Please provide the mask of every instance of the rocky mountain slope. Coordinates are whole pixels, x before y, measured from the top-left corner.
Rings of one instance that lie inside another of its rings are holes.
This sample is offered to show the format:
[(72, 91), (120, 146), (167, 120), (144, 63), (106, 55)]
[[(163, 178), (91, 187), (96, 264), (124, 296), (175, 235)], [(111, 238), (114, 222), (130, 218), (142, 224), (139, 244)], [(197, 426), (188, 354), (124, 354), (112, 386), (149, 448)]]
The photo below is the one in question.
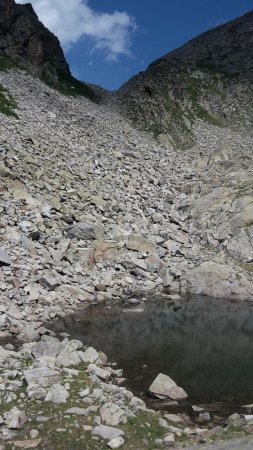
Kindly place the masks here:
[[(58, 41), (43, 28), (29, 5), (17, 6), (11, 0), (0, 1), (0, 338), (8, 340), (14, 336), (25, 343), (17, 353), (10, 343), (0, 348), (0, 448), (59, 448), (68, 445), (79, 449), (83, 442), (91, 449), (119, 448), (125, 444), (130, 448), (147, 448), (149, 446), (175, 445), (175, 448), (182, 448), (176, 441), (180, 437), (204, 442), (213, 436), (225, 437), (237, 427), (242, 427), (240, 435), (252, 432), (251, 424), (236, 414), (230, 417), (224, 430), (201, 424), (195, 425), (187, 414), (156, 414), (147, 410), (143, 402), (118, 384), (122, 382), (122, 370), (112, 370), (105, 355), (92, 348), (84, 348), (83, 343), (67, 339), (65, 333), (59, 341), (42, 325), (85, 305), (107, 300), (112, 303), (124, 299), (135, 304), (135, 295), (148, 299), (149, 294), (166, 292), (169, 298), (176, 300), (188, 293), (253, 301), (253, 136), (246, 126), (250, 124), (250, 108), (252, 81), (246, 58), (251, 49), (247, 45), (253, 30), (237, 24), (251, 23), (252, 13), (235, 22), (236, 31), (240, 29), (238, 40), (249, 29), (251, 32), (246, 38), (245, 70), (230, 77), (221, 72), (220, 67), (213, 78), (210, 69), (193, 70), (189, 65), (186, 72), (181, 70), (181, 62), (173, 65), (173, 73), (178, 75), (178, 90), (175, 81), (170, 85), (170, 120), (164, 122), (163, 132), (145, 125), (149, 130), (155, 131), (160, 143), (148, 133), (134, 129), (127, 117), (118, 113), (118, 107), (124, 113), (125, 96), (132, 82), (129, 104), (134, 117), (140, 110), (149, 121), (148, 108), (157, 122), (163, 110), (163, 97), (158, 89), (153, 95), (157, 63), (147, 72), (151, 81), (146, 85), (146, 74), (138, 85), (135, 78), (119, 94), (105, 95), (107, 105), (94, 103), (103, 93), (72, 78), (58, 45)], [(213, 448), (251, 448), (251, 437)], [(233, 116), (238, 127), (220, 127), (221, 102), (227, 120)], [(29, 66), (29, 73), (17, 67), (15, 61)], [(135, 95), (142, 109), (135, 109), (131, 104)], [(40, 34), (50, 37), (48, 51)], [(45, 74), (51, 78), (50, 86), (40, 79)], [(59, 58), (51, 59), (50, 50), (54, 47)], [(162, 69), (159, 76), (164, 79), (164, 89), (169, 86)], [(23, 42), (23, 25), (30, 37)], [(189, 76), (193, 99), (188, 99)], [(183, 150), (183, 144), (195, 143), (189, 150)], [(161, 60), (167, 74), (167, 58)], [(198, 50), (204, 37), (196, 40)], [(64, 78), (58, 76), (64, 68)], [(179, 151), (173, 143), (182, 145)], [(185, 441), (182, 447), (191, 449)], [(196, 104), (202, 108), (200, 116)], [(211, 33), (222, 33), (220, 28)], [(188, 136), (180, 141), (177, 136)], [(220, 100), (220, 91), (226, 96)]]
[(116, 98), (120, 106), (121, 111), (142, 129), (150, 131), (162, 142), (182, 148), (191, 146), (194, 142), (194, 134), (191, 128), (197, 119), (221, 127), (232, 126), (237, 129), (241, 127), (252, 128), (253, 108), (253, 10), (246, 15), (205, 33), (189, 42), (185, 45), (152, 63), (146, 71), (140, 73), (127, 82), (116, 94)]
[[(188, 292), (252, 300), (252, 234), (253, 230), (252, 159), (252, 137), (210, 126), (195, 125), (194, 131), (198, 145), (186, 152), (179, 152), (158, 144), (150, 135), (136, 131), (126, 120), (107, 107), (95, 104), (85, 98), (64, 96), (25, 72), (14, 68), (0, 72), (0, 82), (13, 98), (15, 116), (0, 115), (0, 218), (0, 337), (7, 339), (13, 336), (26, 343), (16, 352), (11, 344), (0, 348), (1, 410), (0, 448), (17, 448), (60, 449), (68, 447), (77, 448), (84, 445), (92, 450), (105, 450), (110, 443), (123, 448), (162, 448), (167, 445), (190, 450), (193, 443), (219, 438), (252, 432), (251, 422), (234, 416), (224, 429), (205, 422), (196, 425), (187, 414), (154, 413), (146, 408), (142, 401), (121, 386), (122, 372), (108, 365), (105, 355), (63, 336), (51, 337), (44, 324), (75, 309), (106, 300), (113, 302), (135, 296), (138, 291), (147, 298), (149, 293), (162, 292), (165, 286), (171, 299)], [(214, 445), (214, 449), (231, 448), (250, 449), (252, 438), (248, 437), (237, 441)]]
[[(139, 132), (125, 119), (109, 106), (97, 105), (84, 98), (64, 96), (27, 73), (14, 67), (0, 64), (0, 83), (1, 129), (0, 138), (1, 164), (0, 168), (1, 184), (1, 273), (2, 330), (19, 333), (27, 320), (44, 321), (64, 313), (85, 302), (119, 299), (133, 293), (166, 289), (172, 294), (192, 293), (252, 301), (253, 246), (252, 135), (198, 120), (191, 123), (191, 133), (196, 145), (187, 151), (179, 151), (153, 140), (150, 134)], [(251, 12), (233, 24), (237, 31), (242, 27), (247, 37), (240, 40), (247, 42), (252, 37), (242, 25), (253, 17)], [(222, 32), (230, 36), (232, 24), (207, 33), (216, 36)], [(181, 50), (162, 60), (162, 65), (172, 58), (182, 59), (185, 51)], [(204, 35), (193, 42), (198, 51), (206, 40)], [(4, 0), (6, 14), (12, 14), (13, 2)], [(249, 61), (245, 59), (245, 75), (243, 69), (239, 78), (245, 81)], [(251, 83), (250, 71), (247, 80)]]
[(57, 37), (52, 34), (39, 20), (30, 3), (24, 4), (16, 4), (14, 0), (0, 0), (0, 55), (8, 57), (22, 66), (29, 69), (32, 73), (38, 76), (42, 76), (55, 77), (59, 72), (70, 76), (70, 71)]
[(1, 327), (4, 332), (19, 333), (29, 319), (36, 324), (67, 312), (86, 302), (119, 299), (135, 293), (166, 289), (172, 294), (195, 293), (252, 301), (252, 286), (253, 252), (252, 137), (208, 125), (197, 124), (194, 129), (198, 145), (186, 152), (171, 151), (159, 144), (148, 135), (136, 131), (127, 121), (107, 107), (95, 104), (84, 98), (65, 97), (26, 73), (12, 68), (7, 72), (0, 72), (0, 82), (11, 94), (17, 105), (15, 111), (18, 118), (1, 115), (0, 141), (1, 157), (1, 262)]

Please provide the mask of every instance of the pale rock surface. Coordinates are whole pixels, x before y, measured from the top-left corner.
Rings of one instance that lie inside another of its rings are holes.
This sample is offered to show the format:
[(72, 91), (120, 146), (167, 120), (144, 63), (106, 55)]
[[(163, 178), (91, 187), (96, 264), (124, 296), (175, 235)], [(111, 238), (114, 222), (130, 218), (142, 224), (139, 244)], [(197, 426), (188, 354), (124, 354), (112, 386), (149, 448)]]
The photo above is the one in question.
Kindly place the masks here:
[(65, 411), (65, 414), (75, 415), (82, 416), (87, 416), (89, 412), (87, 409), (78, 407), (72, 407)]
[(125, 424), (127, 421), (127, 416), (125, 411), (116, 404), (114, 403), (105, 403), (100, 409), (100, 414), (102, 422), (106, 425), (114, 426), (118, 426), (121, 423)]
[(39, 368), (34, 368), (26, 370), (24, 373), (25, 380), (29, 387), (30, 386), (37, 385), (41, 387), (45, 387), (50, 386), (60, 381), (60, 372), (54, 369), (53, 369), (46, 367), (43, 367)]
[(28, 416), (27, 418), (25, 411), (21, 411), (15, 406), (9, 411), (7, 421), (7, 425), (9, 429), (22, 429), (24, 425), (28, 420)]
[(41, 439), (28, 439), (26, 440), (15, 440), (14, 443), (15, 448), (20, 448), (24, 450), (25, 449), (33, 449), (38, 447), (41, 442)]
[(104, 439), (108, 441), (112, 441), (112, 440), (117, 438), (121, 436), (124, 436), (124, 432), (121, 430), (117, 428), (104, 425), (99, 425), (95, 427), (92, 432), (92, 435), (99, 436)]
[(98, 353), (94, 348), (90, 347), (89, 348), (84, 351), (86, 352), (79, 352), (78, 354), (82, 361), (88, 364), (97, 362), (100, 358), (99, 354)]
[(59, 341), (55, 340), (48, 340), (44, 342), (41, 340), (40, 342), (36, 343), (32, 349), (32, 353), (35, 358), (51, 357), (55, 357), (60, 353), (63, 348), (62, 344)]
[(121, 436), (119, 437), (114, 439), (107, 443), (108, 447), (112, 449), (117, 449), (123, 446), (125, 442), (123, 438)]
[(161, 373), (160, 373), (149, 388), (149, 390), (152, 394), (156, 396), (169, 397), (174, 400), (185, 400), (188, 396), (184, 390), (182, 388), (178, 387), (176, 383), (168, 376)]
[(60, 384), (53, 384), (49, 389), (47, 395), (45, 399), (45, 401), (50, 401), (56, 404), (65, 403), (66, 403), (69, 396), (69, 394), (65, 387)]

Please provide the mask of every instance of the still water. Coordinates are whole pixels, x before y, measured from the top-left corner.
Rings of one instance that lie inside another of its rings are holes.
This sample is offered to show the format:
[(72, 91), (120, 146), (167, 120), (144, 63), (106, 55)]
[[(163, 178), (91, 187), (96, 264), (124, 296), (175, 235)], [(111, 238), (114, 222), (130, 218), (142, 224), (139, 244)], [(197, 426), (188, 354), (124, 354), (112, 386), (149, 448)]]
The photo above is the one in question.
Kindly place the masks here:
[(253, 306), (219, 299), (196, 297), (175, 303), (163, 298), (150, 299), (145, 303), (130, 309), (118, 306), (110, 309), (100, 305), (92, 307), (74, 316), (68, 317), (55, 323), (51, 328), (58, 332), (64, 331), (81, 340), (87, 345), (91, 345), (107, 354), (110, 361), (117, 361), (119, 367), (124, 369), (124, 375), (128, 378), (127, 385), (138, 395), (143, 395), (159, 372), (170, 375), (188, 393), (191, 404), (220, 402), (233, 408), (240, 405), (253, 403)]

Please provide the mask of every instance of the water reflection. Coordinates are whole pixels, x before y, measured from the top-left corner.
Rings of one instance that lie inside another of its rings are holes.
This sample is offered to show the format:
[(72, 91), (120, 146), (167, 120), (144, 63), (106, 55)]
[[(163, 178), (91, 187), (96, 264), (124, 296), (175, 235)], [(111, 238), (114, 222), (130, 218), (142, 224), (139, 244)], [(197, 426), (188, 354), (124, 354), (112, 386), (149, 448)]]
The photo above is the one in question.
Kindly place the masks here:
[(199, 297), (182, 302), (181, 307), (176, 307), (164, 299), (147, 302), (142, 313), (124, 312), (118, 307), (109, 311), (103, 306), (94, 307), (78, 316), (78, 322), (72, 318), (68, 318), (53, 325), (55, 330), (68, 332), (88, 345), (92, 345), (108, 354), (109, 358), (118, 362), (129, 379), (129, 386), (139, 393), (145, 391), (158, 373), (162, 372), (169, 375), (188, 392), (191, 402), (212, 402), (219, 400), (230, 403), (234, 402), (239, 404), (253, 402), (253, 307), (222, 300)]

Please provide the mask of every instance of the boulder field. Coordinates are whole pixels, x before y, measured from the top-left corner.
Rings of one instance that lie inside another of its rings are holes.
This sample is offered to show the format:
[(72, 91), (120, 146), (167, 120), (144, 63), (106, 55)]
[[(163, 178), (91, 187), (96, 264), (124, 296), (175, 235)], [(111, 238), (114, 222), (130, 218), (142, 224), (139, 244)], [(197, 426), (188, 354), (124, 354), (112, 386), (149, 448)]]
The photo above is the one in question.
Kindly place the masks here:
[(167, 292), (179, 295), (196, 294), (252, 301), (253, 259), (252, 136), (197, 122), (193, 128), (199, 142), (195, 147), (181, 152), (158, 143), (147, 134), (139, 132), (108, 106), (97, 105), (84, 98), (66, 97), (51, 89), (39, 80), (16, 68), (0, 74), (0, 82), (16, 102), (15, 117), (1, 115), (0, 132), (0, 189), (1, 193), (0, 206), (1, 221), (0, 232), (0, 327), (2, 336), (10, 334), (18, 335), (28, 324), (31, 335), (42, 324), (90, 303), (108, 300), (114, 302), (137, 293)]

